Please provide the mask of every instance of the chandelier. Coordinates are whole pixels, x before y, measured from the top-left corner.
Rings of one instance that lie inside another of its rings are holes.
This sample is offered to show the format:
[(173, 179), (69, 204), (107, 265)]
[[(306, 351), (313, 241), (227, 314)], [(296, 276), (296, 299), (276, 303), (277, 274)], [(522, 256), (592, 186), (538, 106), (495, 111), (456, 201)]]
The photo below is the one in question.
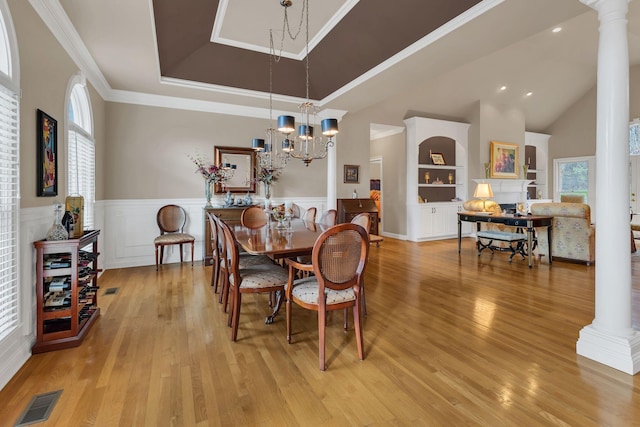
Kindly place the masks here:
[(266, 132), (266, 139), (254, 138), (252, 142), (252, 147), (256, 152), (258, 167), (266, 170), (271, 174), (274, 172), (280, 171), (285, 168), (288, 158), (288, 153), (282, 149), (278, 150), (277, 144), (278, 138), (276, 130), (272, 126), (273, 122), (272, 69), (272, 62), (275, 57), (275, 53), (272, 30), (270, 30), (270, 43), (269, 66), (269, 116), (270, 126)]
[[(291, 136), (296, 131), (295, 118), (289, 115), (280, 115), (277, 120), (277, 130), (285, 135), (281, 148), (282, 154), (299, 159), (307, 166), (315, 159), (325, 159), (328, 153), (328, 148), (334, 146), (333, 138), (338, 132), (338, 120), (333, 118), (327, 118), (321, 121), (321, 135), (314, 134), (314, 126), (317, 122), (316, 117), (318, 109), (310, 99), (309, 90), (309, 0), (303, 0), (300, 22), (300, 26), (294, 36), (289, 26), (287, 9), (292, 5), (292, 0), (280, 0), (280, 4), (284, 7), (284, 14), (283, 31), (281, 43), (281, 50), (286, 28), (290, 38), (295, 40), (301, 28), (304, 17), (306, 39), (305, 43), (306, 55), (305, 59), (306, 85), (306, 101), (298, 106), (301, 113), (301, 123), (297, 129), (297, 133)], [(271, 101), (271, 57), (278, 59), (275, 55), (272, 32), (271, 34), (270, 43), (270, 103)], [(268, 136), (272, 142), (271, 149), (274, 150), (275, 144), (273, 129), (269, 129)]]

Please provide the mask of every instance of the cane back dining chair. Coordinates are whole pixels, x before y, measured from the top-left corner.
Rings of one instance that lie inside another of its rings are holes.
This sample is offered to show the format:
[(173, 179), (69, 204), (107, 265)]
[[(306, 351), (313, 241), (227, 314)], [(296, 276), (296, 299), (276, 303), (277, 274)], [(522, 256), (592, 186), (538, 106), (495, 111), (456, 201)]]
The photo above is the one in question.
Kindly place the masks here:
[[(351, 223), (357, 224), (364, 228), (367, 234), (367, 238), (369, 241), (369, 234), (371, 223), (371, 218), (369, 213), (364, 212), (359, 214), (352, 218)], [(367, 316), (367, 311), (366, 304), (364, 276), (363, 275), (361, 283), (361, 296), (363, 312), (364, 316)]]
[[(286, 305), (287, 341), (291, 344), (292, 318), (292, 302), (303, 308), (316, 311), (318, 315), (319, 349), (319, 369), (325, 371), (325, 339), (326, 317), (328, 311), (353, 308), (354, 327), (359, 358), (364, 359), (363, 335), (360, 314), (361, 282), (368, 257), (369, 245), (366, 231), (356, 224), (346, 223), (331, 227), (322, 233), (315, 242), (312, 253), (312, 265), (301, 264), (292, 260), (286, 260), (289, 267), (289, 278), (285, 289)], [(315, 272), (313, 276), (295, 280), (297, 269)]]
[(156, 218), (158, 226), (160, 230), (160, 235), (154, 238), (156, 271), (158, 270), (158, 265), (163, 263), (164, 247), (170, 245), (179, 245), (180, 249), (180, 261), (183, 262), (183, 244), (191, 244), (191, 264), (193, 267), (195, 236), (184, 232), (184, 227), (187, 219), (186, 212), (181, 206), (170, 204), (162, 207), (158, 210)]
[(312, 208), (307, 209), (301, 218), (305, 221), (314, 222), (315, 222), (317, 210), (315, 207), (310, 207)]
[(271, 263), (270, 264), (262, 263), (240, 268), (240, 255), (234, 233), (223, 221), (218, 221), (225, 236), (226, 255), (226, 259), (228, 271), (227, 290), (231, 306), (229, 313), (228, 324), (232, 329), (231, 340), (236, 342), (238, 330), (242, 295), (246, 293), (269, 293), (279, 291), (283, 292), (288, 279), (288, 275), (287, 270), (278, 265)]
[(265, 212), (263, 208), (259, 206), (252, 206), (243, 210), (241, 214), (241, 221), (242, 225), (248, 228), (255, 229), (262, 227), (267, 224), (267, 217)]
[(324, 211), (320, 218), (318, 222), (320, 224), (331, 226), (332, 226), (336, 225), (337, 219), (337, 211), (334, 209), (329, 209), (331, 210)]

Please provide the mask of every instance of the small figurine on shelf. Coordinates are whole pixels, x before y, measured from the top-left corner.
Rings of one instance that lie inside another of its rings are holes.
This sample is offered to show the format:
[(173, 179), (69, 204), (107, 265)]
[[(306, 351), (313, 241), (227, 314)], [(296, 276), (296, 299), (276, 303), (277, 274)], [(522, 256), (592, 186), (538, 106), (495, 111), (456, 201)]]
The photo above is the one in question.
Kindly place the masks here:
[(429, 172), (425, 172), (424, 175), (425, 183), (428, 184), (430, 179), (430, 174)]
[(449, 184), (453, 184), (453, 175), (454, 174), (450, 173), (449, 172), (448, 177)]

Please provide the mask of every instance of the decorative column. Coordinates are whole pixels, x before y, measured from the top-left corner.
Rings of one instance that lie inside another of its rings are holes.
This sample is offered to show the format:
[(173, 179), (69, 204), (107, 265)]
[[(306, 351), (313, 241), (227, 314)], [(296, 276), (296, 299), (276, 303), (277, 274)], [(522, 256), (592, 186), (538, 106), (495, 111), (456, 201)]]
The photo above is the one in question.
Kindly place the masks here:
[(629, 0), (579, 0), (597, 11), (600, 24), (597, 77), (596, 192), (596, 249), (597, 259), (595, 293), (595, 319), (581, 330), (576, 349), (578, 354), (633, 375), (640, 371), (640, 334), (632, 328), (631, 307), (631, 256), (629, 238), (629, 191), (630, 185), (628, 169), (629, 159), (628, 132), (629, 110), (629, 67), (626, 17)]
[(337, 153), (336, 155), (338, 140), (337, 142), (338, 137), (334, 137), (335, 145), (328, 148), (327, 163), (327, 198), (326, 202), (327, 204), (326, 209), (337, 209)]

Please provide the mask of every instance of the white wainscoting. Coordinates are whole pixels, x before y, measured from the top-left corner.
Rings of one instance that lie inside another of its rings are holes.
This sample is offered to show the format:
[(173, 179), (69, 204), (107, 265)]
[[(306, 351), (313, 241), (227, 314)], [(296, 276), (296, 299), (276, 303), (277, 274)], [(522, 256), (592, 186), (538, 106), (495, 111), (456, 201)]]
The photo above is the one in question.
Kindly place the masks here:
[[(194, 260), (199, 261), (203, 258), (203, 245), (205, 241), (204, 230), (204, 201), (199, 199), (183, 199), (155, 200), (118, 200), (104, 201), (104, 215), (105, 221), (101, 236), (104, 246), (100, 260), (104, 269), (122, 268), (136, 266), (155, 265), (155, 257), (153, 240), (160, 233), (156, 221), (156, 215), (159, 208), (167, 204), (177, 204), (183, 207), (187, 212), (187, 220), (185, 232), (194, 235), (196, 239)], [(316, 207), (319, 213), (325, 210), (326, 198), (296, 198), (295, 203), (305, 209)], [(164, 263), (173, 263), (180, 261), (179, 246), (165, 247)], [(190, 260), (190, 248), (187, 244), (183, 249), (183, 257), (185, 261)], [(273, 204), (284, 203), (285, 199), (272, 199)], [(221, 199), (212, 202), (221, 203)]]

